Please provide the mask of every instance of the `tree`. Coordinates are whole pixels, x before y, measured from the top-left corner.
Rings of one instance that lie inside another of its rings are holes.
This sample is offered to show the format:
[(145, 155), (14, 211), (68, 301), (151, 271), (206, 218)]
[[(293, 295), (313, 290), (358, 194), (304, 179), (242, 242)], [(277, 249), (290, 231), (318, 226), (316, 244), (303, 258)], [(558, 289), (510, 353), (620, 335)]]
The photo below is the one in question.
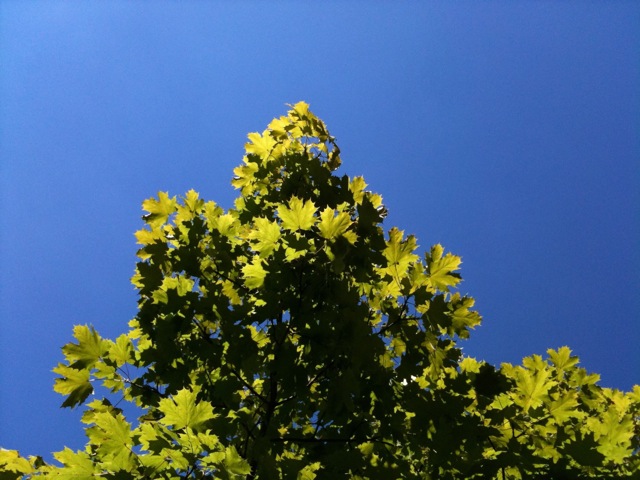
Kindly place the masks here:
[[(299, 102), (284, 116), (273, 120), (262, 134), (250, 133), (243, 164), (234, 170), (233, 184), (241, 193), (229, 211), (189, 190), (181, 200), (164, 193), (143, 202), (145, 228), (137, 232), (139, 261), (132, 281), (139, 293), (138, 312), (128, 331), (114, 341), (102, 338), (91, 326), (75, 326), (75, 341), (63, 347), (65, 362), (57, 366), (54, 389), (65, 396), (63, 407), (85, 406), (87, 448), (76, 452), (66, 449), (53, 455), (60, 465), (46, 465), (40, 457), (24, 458), (12, 450), (0, 450), (0, 478), (45, 477), (64, 479), (213, 478), (277, 479), (350, 478), (640, 478), (640, 386), (626, 393), (597, 386), (598, 376), (585, 373), (567, 347), (524, 359), (522, 367), (505, 364), (498, 368), (462, 355), (457, 343), (482, 321), (471, 298), (458, 294), (460, 258), (435, 245), (420, 258), (415, 238), (394, 227), (385, 234), (381, 224), (386, 213), (380, 196), (366, 190), (364, 179), (334, 175), (341, 162), (339, 148), (323, 123)], [(119, 406), (124, 399), (144, 412), (132, 423)]]

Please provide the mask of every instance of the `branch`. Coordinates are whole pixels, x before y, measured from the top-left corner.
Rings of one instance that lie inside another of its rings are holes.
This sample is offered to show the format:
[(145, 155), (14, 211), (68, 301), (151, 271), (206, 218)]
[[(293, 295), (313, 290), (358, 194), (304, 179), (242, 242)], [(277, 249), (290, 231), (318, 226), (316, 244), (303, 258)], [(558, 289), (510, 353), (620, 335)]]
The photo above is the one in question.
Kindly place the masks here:
[(249, 383), (242, 378), (240, 374), (230, 367), (228, 367), (232, 374), (247, 388), (264, 403), (268, 403), (267, 399), (262, 395), (255, 390)]

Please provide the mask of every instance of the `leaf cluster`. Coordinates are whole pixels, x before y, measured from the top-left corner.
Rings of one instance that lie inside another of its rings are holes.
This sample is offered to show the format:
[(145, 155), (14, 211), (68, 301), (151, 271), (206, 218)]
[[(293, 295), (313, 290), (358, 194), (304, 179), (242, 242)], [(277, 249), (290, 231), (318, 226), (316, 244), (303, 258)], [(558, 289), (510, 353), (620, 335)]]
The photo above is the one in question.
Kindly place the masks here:
[[(640, 389), (626, 393), (598, 387), (597, 378), (581, 369), (567, 347), (523, 360), (523, 366), (502, 365), (500, 369), (464, 356), (458, 345), (482, 321), (472, 298), (458, 293), (460, 258), (435, 245), (420, 257), (416, 238), (396, 228), (382, 229), (386, 211), (380, 196), (367, 190), (363, 177), (336, 176), (341, 151), (323, 123), (301, 101), (261, 133), (250, 133), (242, 164), (234, 170), (233, 186), (241, 192), (233, 207), (227, 210), (189, 190), (181, 199), (163, 192), (143, 202), (145, 227), (136, 233), (139, 260), (132, 281), (139, 293), (138, 310), (128, 332), (113, 340), (103, 339), (91, 326), (75, 326), (75, 341), (62, 348), (66, 360), (53, 370), (59, 375), (53, 389), (65, 396), (63, 407), (83, 406), (88, 441), (85, 450), (54, 453), (58, 465), (45, 464), (40, 458), (25, 459), (13, 451), (0, 450), (0, 479), (42, 476), (64, 479), (210, 478), (419, 478), (599, 478), (607, 476), (638, 478)], [(119, 402), (129, 403), (144, 413), (136, 419), (128, 421)]]

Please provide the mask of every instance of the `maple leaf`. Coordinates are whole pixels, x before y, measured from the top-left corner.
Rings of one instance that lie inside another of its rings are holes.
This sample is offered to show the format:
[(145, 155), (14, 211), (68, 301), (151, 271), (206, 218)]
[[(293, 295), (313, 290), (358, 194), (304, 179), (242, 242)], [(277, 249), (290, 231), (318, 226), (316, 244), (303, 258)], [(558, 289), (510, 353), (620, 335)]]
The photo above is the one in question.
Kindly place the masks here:
[(177, 204), (176, 197), (169, 198), (168, 193), (166, 192), (159, 192), (157, 200), (153, 198), (148, 199), (143, 202), (143, 209), (150, 213), (143, 217), (144, 219), (152, 228), (156, 228), (168, 221), (169, 216), (175, 212)]
[(439, 244), (432, 246), (429, 256), (427, 254), (427, 262), (429, 270), (429, 283), (436, 289), (443, 291), (448, 291), (450, 287), (457, 285), (461, 280), (459, 275), (452, 273), (458, 269), (461, 263), (461, 258), (450, 253), (443, 256), (443, 247)]
[(62, 350), (68, 362), (75, 367), (83, 368), (93, 364), (108, 350), (108, 343), (102, 340), (94, 328), (86, 325), (76, 325), (73, 331), (73, 335), (78, 340), (78, 344), (70, 343), (64, 346)]
[(243, 274), (244, 278), (245, 285), (249, 288), (258, 288), (262, 286), (267, 272), (262, 266), (262, 262), (260, 258), (256, 256), (251, 263), (246, 265), (241, 269)]
[(249, 235), (249, 239), (258, 240), (252, 245), (258, 253), (259, 252), (261, 258), (268, 257), (274, 250), (277, 247), (281, 234), (280, 228), (276, 221), (271, 221), (265, 218), (256, 218), (254, 225), (254, 230), (251, 231)]
[(317, 210), (312, 201), (308, 200), (304, 202), (294, 195), (289, 201), (287, 206), (281, 205), (278, 209), (278, 215), (281, 220), (284, 228), (293, 232), (300, 230), (308, 230), (315, 224), (317, 220), (314, 215)]
[(355, 234), (352, 232), (347, 232), (348, 229), (353, 222), (352, 221), (349, 214), (345, 212), (341, 212), (336, 215), (334, 210), (328, 207), (320, 213), (320, 221), (318, 225), (319, 230), (322, 237), (329, 240), (334, 240), (343, 234), (352, 245), (355, 240)]
[(191, 390), (183, 388), (171, 398), (165, 398), (160, 401), (158, 408), (164, 415), (161, 423), (179, 429), (190, 428), (196, 430), (209, 420), (215, 418), (212, 405), (206, 401), (198, 401), (197, 395), (199, 389)]

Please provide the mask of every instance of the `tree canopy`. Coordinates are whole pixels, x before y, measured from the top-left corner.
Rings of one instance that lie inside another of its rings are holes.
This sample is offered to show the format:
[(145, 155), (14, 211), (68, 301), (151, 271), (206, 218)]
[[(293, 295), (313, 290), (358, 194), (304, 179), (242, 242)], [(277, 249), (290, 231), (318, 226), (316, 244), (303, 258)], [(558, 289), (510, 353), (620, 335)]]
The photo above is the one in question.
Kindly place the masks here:
[(627, 393), (598, 386), (598, 376), (585, 371), (567, 346), (523, 359), (522, 365), (493, 366), (463, 355), (459, 345), (481, 321), (472, 298), (458, 293), (460, 258), (438, 245), (419, 255), (416, 238), (395, 227), (385, 231), (382, 225), (387, 212), (379, 195), (367, 190), (364, 178), (335, 174), (341, 163), (340, 150), (324, 124), (301, 101), (261, 133), (250, 133), (243, 163), (235, 169), (232, 184), (241, 193), (228, 211), (192, 190), (179, 199), (163, 192), (143, 202), (145, 227), (136, 232), (139, 259), (132, 281), (139, 293), (138, 312), (127, 331), (113, 341), (102, 337), (92, 326), (75, 326), (74, 341), (63, 347), (64, 362), (55, 367), (55, 391), (65, 396), (63, 407), (82, 407), (87, 443), (82, 451), (66, 449), (53, 454), (57, 463), (47, 464), (39, 457), (23, 458), (17, 451), (0, 449), (0, 479), (43, 477), (63, 479), (153, 479), (401, 478), (414, 479), (640, 478), (640, 386)]

